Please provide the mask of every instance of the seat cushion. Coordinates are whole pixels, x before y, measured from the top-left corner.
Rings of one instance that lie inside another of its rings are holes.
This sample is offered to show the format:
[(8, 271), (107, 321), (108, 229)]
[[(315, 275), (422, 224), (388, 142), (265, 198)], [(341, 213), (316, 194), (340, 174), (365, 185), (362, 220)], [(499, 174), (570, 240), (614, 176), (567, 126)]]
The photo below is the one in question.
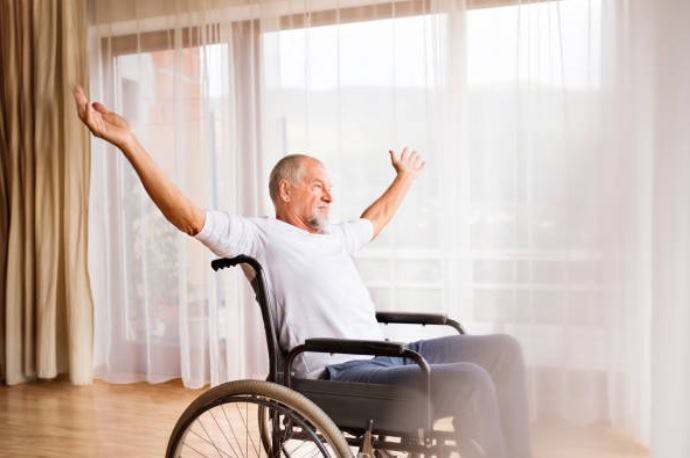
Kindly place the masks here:
[(327, 413), (340, 428), (355, 431), (367, 430), (369, 420), (373, 420), (374, 430), (379, 433), (395, 433), (414, 434), (421, 428), (427, 428), (426, 415), (427, 402), (421, 390), (378, 384), (343, 382), (326, 380), (292, 379), (292, 388), (306, 396)]

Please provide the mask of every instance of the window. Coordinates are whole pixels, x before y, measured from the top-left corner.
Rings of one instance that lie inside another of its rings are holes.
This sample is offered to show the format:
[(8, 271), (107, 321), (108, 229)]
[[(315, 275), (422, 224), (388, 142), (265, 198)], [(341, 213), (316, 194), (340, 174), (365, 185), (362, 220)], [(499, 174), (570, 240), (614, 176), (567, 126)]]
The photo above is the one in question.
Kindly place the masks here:
[[(577, 315), (583, 328), (597, 330), (601, 323), (600, 232), (589, 203), (599, 197), (597, 188), (577, 189), (582, 177), (596, 173), (597, 94), (600, 89), (599, 1), (571, 0), (473, 9), (467, 13), (467, 57), (465, 102), (467, 113), (467, 181), (460, 194), (442, 159), (452, 152), (443, 138), (449, 135), (439, 110), (452, 88), (448, 15), (430, 10), (428, 2), (401, 2), (361, 8), (281, 16), (275, 28), (256, 20), (145, 33), (136, 36), (103, 38), (112, 61), (103, 63), (112, 76), (113, 101), (146, 135), (145, 141), (163, 169), (210, 207), (241, 209), (243, 181), (226, 177), (222, 171), (237, 170), (249, 146), (255, 145), (259, 171), (247, 167), (246, 183), (253, 183), (247, 192), (266, 196), (252, 208), (271, 212), (264, 181), (277, 158), (286, 152), (309, 151), (325, 159), (335, 188), (335, 220), (356, 217), (389, 183), (393, 176), (387, 157), (387, 148), (405, 143), (419, 147), (430, 159), (424, 178), (419, 180), (393, 223), (356, 261), (376, 303), (382, 309), (447, 311), (474, 322), (474, 329), (500, 330), (523, 324), (540, 325), (545, 335), (559, 331), (559, 324)], [(174, 337), (175, 305), (184, 299), (204, 319), (204, 295), (194, 291), (194, 268), (185, 267), (183, 243), (152, 206), (129, 167), (121, 167), (124, 204), (121, 235), (127, 258), (128, 336), (135, 338), (143, 327), (159, 329), (161, 338)], [(149, 317), (137, 311), (142, 300), (161, 312)], [(198, 161), (187, 155), (197, 147), (212, 153)], [(447, 209), (457, 208), (449, 229)], [(180, 113), (175, 104), (183, 101), (188, 110)], [(253, 110), (244, 120), (237, 117), (249, 107)], [(146, 243), (155, 238), (155, 251)]]

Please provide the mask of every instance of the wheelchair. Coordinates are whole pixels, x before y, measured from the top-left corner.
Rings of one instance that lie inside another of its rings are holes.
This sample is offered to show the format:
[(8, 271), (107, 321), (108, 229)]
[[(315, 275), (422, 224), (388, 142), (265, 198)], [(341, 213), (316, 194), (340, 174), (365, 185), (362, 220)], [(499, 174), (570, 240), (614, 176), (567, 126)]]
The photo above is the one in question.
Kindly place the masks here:
[[(243, 380), (227, 382), (204, 392), (189, 405), (178, 420), (168, 442), (166, 457), (207, 456), (232, 457), (350, 457), (367, 458), (396, 456), (425, 457), (482, 457), (481, 448), (471, 440), (458, 442), (452, 428), (439, 428), (446, 419), (435, 418), (430, 400), (430, 367), (418, 353), (405, 348), (403, 344), (386, 341), (347, 340), (328, 338), (312, 338), (287, 352), (279, 348), (273, 311), (269, 305), (262, 266), (253, 258), (241, 255), (233, 258), (216, 259), (210, 264), (215, 271), (238, 265), (253, 268), (254, 276), (250, 281), (261, 309), (269, 359), (269, 372), (267, 380)], [(302, 352), (317, 352), (400, 357), (408, 358), (420, 367), (422, 383), (418, 388), (407, 388), (389, 385), (322, 380), (300, 379), (293, 376), (292, 363)], [(458, 322), (438, 314), (376, 312), (376, 318), (381, 324), (398, 323), (450, 326), (463, 335), (464, 331)]]

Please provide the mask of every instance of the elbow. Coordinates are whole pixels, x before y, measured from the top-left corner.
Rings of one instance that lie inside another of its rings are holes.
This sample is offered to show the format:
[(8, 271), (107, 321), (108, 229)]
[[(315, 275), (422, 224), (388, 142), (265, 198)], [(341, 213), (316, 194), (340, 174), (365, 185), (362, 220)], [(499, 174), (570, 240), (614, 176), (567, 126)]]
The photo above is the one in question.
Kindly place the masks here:
[(200, 233), (203, 228), (205, 224), (205, 212), (195, 212), (191, 217), (187, 218), (180, 224), (176, 224), (177, 228), (188, 235), (193, 237)]
[(194, 226), (185, 226), (187, 227), (179, 228), (179, 229), (184, 232), (188, 235), (193, 237), (197, 235), (201, 230), (201, 229)]
[(190, 236), (195, 236), (202, 230), (192, 222), (184, 221), (171, 221), (176, 228), (180, 231)]
[(203, 224), (204, 223), (200, 224), (193, 222), (191, 222), (181, 227), (177, 227), (182, 231), (184, 232), (188, 235), (193, 237), (200, 233), (203, 228)]

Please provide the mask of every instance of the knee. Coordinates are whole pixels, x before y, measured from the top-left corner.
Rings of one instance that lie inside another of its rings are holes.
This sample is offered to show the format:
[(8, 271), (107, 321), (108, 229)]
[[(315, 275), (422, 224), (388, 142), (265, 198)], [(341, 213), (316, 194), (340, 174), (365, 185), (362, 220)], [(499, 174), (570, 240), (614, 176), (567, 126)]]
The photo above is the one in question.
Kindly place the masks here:
[(470, 365), (467, 369), (467, 380), (468, 384), (464, 402), (469, 402), (469, 406), (478, 411), (493, 411), (497, 405), (497, 391), (495, 383), (492, 377), (488, 371), (482, 367), (477, 365)]
[(464, 371), (469, 385), (474, 391), (478, 391), (484, 393), (492, 393), (494, 390), (494, 384), (491, 376), (487, 370), (480, 366), (472, 363), (465, 363)]
[(519, 342), (514, 337), (507, 334), (498, 334), (494, 337), (496, 337), (500, 351), (506, 360), (513, 361), (517, 363), (523, 364), (523, 357), (522, 348)]
[(490, 373), (484, 368), (477, 364), (466, 362), (443, 365), (438, 365), (432, 366), (431, 380), (432, 382), (432, 390), (440, 393), (442, 392), (455, 393), (459, 390), (464, 390), (471, 391), (480, 390), (484, 391), (493, 389), (493, 382)]
[(434, 407), (437, 416), (456, 416), (461, 415), (465, 412), (478, 412), (488, 409), (492, 411), (497, 402), (496, 389), (489, 373), (482, 367), (472, 363), (459, 363), (444, 367), (441, 371), (436, 370), (435, 377), (432, 370), (432, 390), (431, 394)]

